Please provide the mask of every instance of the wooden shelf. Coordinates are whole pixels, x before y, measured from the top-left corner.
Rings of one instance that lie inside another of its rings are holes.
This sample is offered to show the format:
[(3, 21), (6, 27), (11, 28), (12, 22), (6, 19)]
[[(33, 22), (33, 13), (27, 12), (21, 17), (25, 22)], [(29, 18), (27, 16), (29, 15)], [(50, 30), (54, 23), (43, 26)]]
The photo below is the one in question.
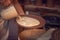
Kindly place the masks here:
[(34, 8), (43, 9), (47, 9), (52, 10), (56, 10), (60, 12), (60, 8), (52, 8), (43, 6), (39, 6), (31, 5), (24, 5), (24, 8), (27, 9), (36, 9)]
[(44, 16), (55, 16), (60, 17), (60, 15), (56, 14), (51, 14), (53, 13), (49, 14), (48, 13), (46, 14), (41, 15)]

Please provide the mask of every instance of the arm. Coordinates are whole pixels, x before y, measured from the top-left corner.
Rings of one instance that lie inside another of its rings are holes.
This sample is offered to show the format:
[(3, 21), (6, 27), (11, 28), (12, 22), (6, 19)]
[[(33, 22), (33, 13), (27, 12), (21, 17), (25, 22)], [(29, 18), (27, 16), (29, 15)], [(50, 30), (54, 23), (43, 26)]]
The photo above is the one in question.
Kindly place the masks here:
[(13, 0), (15, 1), (13, 4), (15, 7), (19, 15), (24, 15), (24, 12), (21, 6), (18, 1)]

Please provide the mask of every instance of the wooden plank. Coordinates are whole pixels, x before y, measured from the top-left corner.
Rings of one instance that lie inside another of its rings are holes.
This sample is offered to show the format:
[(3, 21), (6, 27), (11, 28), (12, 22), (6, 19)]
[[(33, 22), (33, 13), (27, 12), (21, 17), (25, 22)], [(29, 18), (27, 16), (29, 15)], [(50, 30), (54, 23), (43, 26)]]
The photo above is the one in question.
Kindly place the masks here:
[(42, 15), (43, 16), (55, 16), (60, 17), (60, 15), (59, 14), (55, 14), (49, 13), (51, 14), (47, 13)]
[(33, 9), (37, 8), (40, 9), (44, 9), (55, 10), (60, 11), (60, 8), (53, 8), (41, 6), (29, 5), (24, 5), (25, 10), (26, 9), (30, 9), (28, 8)]

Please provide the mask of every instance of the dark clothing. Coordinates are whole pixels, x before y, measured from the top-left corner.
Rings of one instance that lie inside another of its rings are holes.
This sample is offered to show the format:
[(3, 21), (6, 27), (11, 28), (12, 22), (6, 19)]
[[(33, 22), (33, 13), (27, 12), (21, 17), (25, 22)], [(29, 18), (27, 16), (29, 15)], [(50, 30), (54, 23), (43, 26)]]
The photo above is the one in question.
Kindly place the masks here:
[(15, 20), (16, 19), (12, 19), (8, 21), (9, 33), (9, 35), (8, 40), (18, 40), (18, 26)]

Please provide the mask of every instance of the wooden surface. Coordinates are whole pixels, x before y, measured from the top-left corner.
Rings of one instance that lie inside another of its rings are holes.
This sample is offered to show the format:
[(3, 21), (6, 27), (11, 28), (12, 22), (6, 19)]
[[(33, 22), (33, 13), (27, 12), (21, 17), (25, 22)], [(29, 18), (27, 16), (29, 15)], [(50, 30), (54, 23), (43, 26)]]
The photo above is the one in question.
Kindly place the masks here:
[(48, 13), (46, 14), (41, 15), (44, 17), (45, 16), (55, 16), (60, 17), (60, 15), (58, 14), (51, 14), (53, 13), (49, 14)]
[(60, 8), (56, 8), (54, 7), (50, 8), (50, 7), (41, 6), (29, 5), (25, 5), (23, 6), (27, 9), (31, 8), (32, 9), (37, 8), (41, 9), (41, 8), (45, 9), (54, 10), (60, 11)]

